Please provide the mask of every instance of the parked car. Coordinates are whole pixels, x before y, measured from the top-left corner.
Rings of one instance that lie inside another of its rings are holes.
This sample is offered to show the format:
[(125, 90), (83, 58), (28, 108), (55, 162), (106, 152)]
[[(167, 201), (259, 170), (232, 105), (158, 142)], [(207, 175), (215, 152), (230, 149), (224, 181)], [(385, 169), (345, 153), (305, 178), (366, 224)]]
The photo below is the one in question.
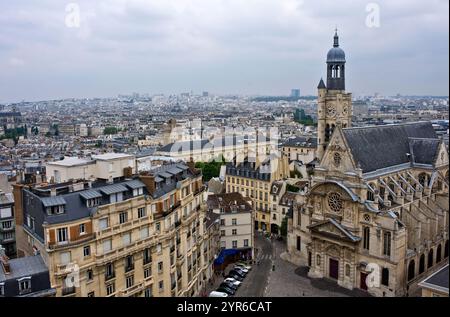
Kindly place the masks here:
[(243, 274), (244, 274), (245, 277), (246, 275), (248, 272), (249, 271), (239, 267), (235, 267), (231, 270), (234, 270)]
[(245, 278), (246, 274), (244, 272), (234, 269), (233, 269), (228, 273), (232, 274), (237, 275), (243, 278)]
[(243, 283), (242, 282), (235, 279), (231, 277), (227, 277), (229, 278), (225, 278), (224, 282), (227, 282), (232, 283), (237, 286), (239, 286)]
[(235, 265), (235, 266), (242, 267), (248, 270), (251, 270), (252, 268), (251, 266), (246, 264), (242, 262), (237, 262)]
[(220, 286), (222, 287), (220, 287), (215, 291), (220, 292), (221, 292), (225, 293), (229, 295), (233, 295), (235, 294), (235, 290), (232, 289), (228, 287)]
[(221, 287), (227, 287), (235, 291), (236, 291), (238, 287), (236, 286), (232, 283), (228, 282), (223, 282), (218, 286)]
[(233, 268), (241, 271), (247, 274), (249, 271), (249, 270), (243, 267), (239, 266), (236, 266)]
[(215, 291), (212, 291), (209, 295), (209, 297), (228, 297), (229, 295), (227, 293)]
[(231, 273), (227, 276), (227, 278), (231, 278), (240, 282), (242, 282), (244, 278), (239, 275)]

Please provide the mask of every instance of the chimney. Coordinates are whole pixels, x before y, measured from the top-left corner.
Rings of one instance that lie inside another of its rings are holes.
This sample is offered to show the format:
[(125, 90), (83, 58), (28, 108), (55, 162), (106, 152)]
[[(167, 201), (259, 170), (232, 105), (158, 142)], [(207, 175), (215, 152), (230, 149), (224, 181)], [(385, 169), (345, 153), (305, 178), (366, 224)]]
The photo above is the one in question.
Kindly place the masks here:
[(155, 192), (156, 188), (155, 176), (152, 174), (142, 174), (140, 175), (139, 176), (140, 180), (145, 184), (147, 189), (151, 196)]
[(192, 156), (189, 162), (187, 162), (187, 165), (191, 171), (195, 171), (196, 170), (195, 167), (195, 161), (194, 163)]
[(5, 249), (1, 246), (0, 247), (0, 260), (2, 267), (3, 270), (5, 274), (9, 274), (11, 273), (10, 270), (9, 259), (6, 255), (5, 253)]
[(131, 178), (132, 176), (132, 167), (125, 167), (123, 170), (124, 177), (127, 178)]
[(22, 189), (24, 186), (20, 184), (13, 184), (13, 188), (14, 206), (14, 214), (15, 222), (16, 226), (20, 226), (23, 225), (23, 208)]
[(52, 187), (50, 192), (50, 196), (52, 197), (56, 196), (57, 192), (56, 194), (56, 187)]

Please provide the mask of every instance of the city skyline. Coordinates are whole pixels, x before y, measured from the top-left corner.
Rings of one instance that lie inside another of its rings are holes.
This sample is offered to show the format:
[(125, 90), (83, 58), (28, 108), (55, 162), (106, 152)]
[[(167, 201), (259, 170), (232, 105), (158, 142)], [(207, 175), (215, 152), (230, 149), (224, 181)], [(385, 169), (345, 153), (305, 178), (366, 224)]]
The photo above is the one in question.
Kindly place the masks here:
[[(338, 27), (342, 49), (352, 53), (347, 56), (347, 80), (349, 88), (355, 95), (379, 93), (383, 95), (448, 95), (448, 1), (430, 1), (425, 8), (421, 1), (379, 1), (372, 3), (364, 1), (315, 4), (309, 1), (268, 1), (255, 3), (251, 1), (200, 1), (182, 2), (175, 0), (162, 3), (155, 1), (121, 1), (58, 3), (47, 1), (38, 5), (24, 3), (3, 3), (0, 25), (4, 32), (0, 37), (0, 102), (10, 102), (73, 98), (85, 98), (115, 96), (132, 92), (173, 94), (185, 91), (208, 91), (214, 94), (267, 95), (287, 95), (292, 88), (300, 88), (303, 95), (314, 95), (318, 81), (326, 75), (323, 60), (332, 43), (333, 28)], [(73, 17), (79, 11), (79, 20)]]

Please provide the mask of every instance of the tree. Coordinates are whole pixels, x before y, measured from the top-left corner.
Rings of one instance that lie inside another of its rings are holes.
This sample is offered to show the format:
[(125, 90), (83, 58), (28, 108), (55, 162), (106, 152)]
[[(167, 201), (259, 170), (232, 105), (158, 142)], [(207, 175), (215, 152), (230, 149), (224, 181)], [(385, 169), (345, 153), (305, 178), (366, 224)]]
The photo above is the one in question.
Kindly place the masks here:
[(113, 127), (109, 126), (111, 127), (106, 127), (103, 132), (104, 133), (102, 134), (109, 135), (117, 134), (119, 130), (115, 127)]

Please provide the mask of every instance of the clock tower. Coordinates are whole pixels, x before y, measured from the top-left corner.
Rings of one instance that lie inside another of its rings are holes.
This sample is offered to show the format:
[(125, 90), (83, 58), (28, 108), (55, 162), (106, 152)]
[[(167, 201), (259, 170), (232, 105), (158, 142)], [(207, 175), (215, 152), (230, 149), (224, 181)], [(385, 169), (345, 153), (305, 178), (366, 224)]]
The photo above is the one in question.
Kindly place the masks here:
[(327, 86), (321, 78), (318, 87), (318, 141), (317, 158), (321, 160), (333, 132), (336, 127), (346, 128), (351, 126), (352, 106), (352, 94), (345, 92), (345, 52), (339, 46), (339, 38), (336, 30), (334, 37), (334, 41), (333, 48), (330, 49), (327, 55)]

